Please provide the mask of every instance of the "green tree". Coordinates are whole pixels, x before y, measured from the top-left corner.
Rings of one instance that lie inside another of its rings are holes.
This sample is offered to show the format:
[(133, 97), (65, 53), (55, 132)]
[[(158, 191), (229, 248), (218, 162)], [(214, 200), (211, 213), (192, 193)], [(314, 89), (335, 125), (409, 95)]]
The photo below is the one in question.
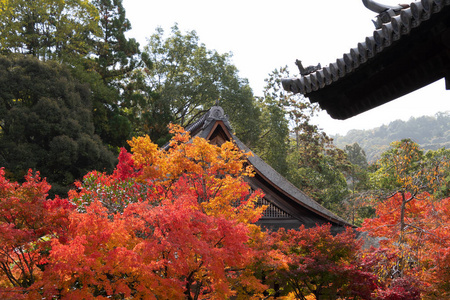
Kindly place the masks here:
[(92, 1), (76, 0), (72, 1), (62, 0), (53, 1), (39, 0), (26, 1), (20, 0), (0, 2), (0, 27), (2, 34), (0, 41), (2, 52), (30, 54), (42, 60), (56, 60), (61, 61), (69, 65), (74, 76), (79, 80), (89, 85), (92, 92), (92, 108), (95, 131), (108, 145), (115, 147), (125, 146), (127, 139), (131, 138), (132, 128), (128, 115), (120, 106), (123, 101), (122, 96), (125, 84), (131, 72), (137, 65), (139, 61), (139, 44), (133, 39), (126, 39), (125, 34), (131, 27), (130, 23), (125, 16), (125, 11), (120, 0), (98, 0)]
[(99, 25), (101, 29), (101, 34), (96, 41), (95, 53), (97, 57), (97, 65), (98, 72), (106, 83), (113, 82), (117, 84), (123, 77), (128, 75), (138, 64), (139, 45), (134, 38), (127, 39), (124, 34), (131, 29), (131, 23), (126, 17), (125, 10), (122, 5), (122, 0), (93, 0), (92, 3), (97, 8), (99, 15)]
[(11, 176), (16, 180), (22, 178), (29, 168), (40, 171), (53, 187), (52, 192), (58, 194), (66, 192), (75, 179), (79, 179), (87, 172), (94, 169), (111, 171), (115, 160), (111, 152), (105, 147), (99, 137), (94, 134), (94, 126), (92, 119), (90, 96), (89, 89), (74, 79), (65, 67), (54, 62), (41, 62), (32, 57), (14, 56), (0, 56), (0, 63), (0, 141), (0, 166), (4, 166)]
[(422, 188), (425, 183), (422, 176), (416, 176), (423, 173), (424, 161), (424, 153), (418, 144), (410, 139), (404, 139), (402, 140), (391, 143), (390, 149), (384, 152), (381, 158), (377, 163), (377, 170), (372, 175), (371, 179), (374, 186), (379, 189), (389, 192), (395, 192), (399, 190), (407, 191), (407, 190), (413, 194), (417, 193)]
[(450, 197), (450, 149), (441, 148), (437, 150), (430, 150), (425, 153), (425, 162), (429, 169), (434, 169), (435, 173), (434, 174), (439, 176), (438, 178), (439, 180), (437, 186), (436, 184), (433, 191), (435, 197), (443, 199), (443, 198)]
[(331, 138), (316, 125), (311, 123), (311, 119), (319, 109), (317, 105), (311, 103), (302, 96), (289, 94), (281, 87), (281, 79), (290, 76), (288, 69), (284, 67), (275, 70), (270, 74), (265, 91), (265, 97), (271, 99), (283, 112), (283, 118), (291, 129), (290, 142), (285, 136), (279, 135), (275, 139), (283, 139), (288, 149), (284, 154), (281, 147), (277, 148), (273, 147), (268, 151), (273, 151), (278, 155), (284, 155), (285, 164), (289, 167), (284, 175), (295, 185), (314, 199), (328, 208), (336, 211), (342, 201), (346, 196), (348, 192), (346, 181), (343, 172), (348, 170), (350, 165), (343, 151), (334, 146)]
[(253, 150), (264, 160), (282, 175), (287, 176), (289, 169), (287, 159), (289, 148), (289, 121), (286, 117), (287, 113), (284, 105), (282, 99), (285, 95), (284, 91), (280, 90), (281, 74), (283, 69), (276, 69), (271, 72), (266, 80), (266, 84), (263, 91), (263, 97), (258, 97), (258, 102), (261, 113), (259, 124), (261, 132)]
[(285, 112), (282, 107), (280, 107), (276, 101), (266, 94), (265, 97), (260, 98), (259, 101), (261, 112), (260, 127), (261, 125), (261, 134), (253, 150), (267, 163), (277, 171), (284, 176), (286, 176), (288, 169), (287, 159), (288, 151), (289, 131), (288, 122), (285, 117)]
[[(216, 51), (207, 49), (205, 45), (200, 43), (195, 30), (183, 34), (176, 25), (172, 28), (170, 36), (165, 37), (164, 32), (160, 27), (151, 37), (143, 53), (144, 60), (153, 62), (152, 64), (146, 63), (146, 67), (136, 72), (136, 82), (145, 83), (144, 87), (134, 93), (129, 99), (128, 106), (137, 120), (145, 117), (143, 126), (150, 135), (156, 137), (155, 141), (162, 137), (167, 140), (166, 124), (154, 124), (148, 116), (154, 115), (154, 109), (163, 114), (158, 118), (162, 121), (172, 120), (186, 128), (220, 99), (220, 105), (230, 114), (230, 120), (238, 136), (247, 144), (255, 141), (259, 135), (250, 129), (258, 128), (258, 110), (255, 104), (251, 90), (246, 79), (239, 78), (237, 69), (231, 62), (231, 54), (220, 54)], [(141, 132), (143, 127), (134, 129)]]
[[(304, 192), (327, 208), (339, 213), (342, 202), (347, 196), (349, 192), (347, 186), (344, 174), (349, 169), (349, 164), (343, 151), (337, 148), (327, 149), (320, 144), (320, 136), (311, 136), (313, 142), (301, 144), (299, 150), (291, 152), (288, 158), (288, 164), (291, 166), (289, 175), (289, 179)], [(314, 146), (314, 139), (318, 139), (318, 143)]]
[(123, 100), (120, 90), (115, 86), (111, 84), (107, 84), (96, 70), (96, 61), (83, 58), (71, 64), (71, 73), (77, 80), (88, 86), (91, 92), (91, 112), (96, 134), (101, 138), (104, 143), (108, 145), (118, 153), (118, 147), (122, 147), (126, 145), (126, 141), (131, 138), (131, 130), (132, 126), (126, 114), (121, 109), (119, 105)]
[(131, 23), (126, 17), (126, 13), (121, 0), (95, 0), (91, 2), (98, 11), (100, 34), (94, 41), (93, 59), (83, 60), (81, 67), (81, 78), (90, 85), (93, 92), (93, 116), (97, 134), (108, 144), (115, 147), (126, 146), (126, 141), (132, 137), (132, 125), (124, 99), (124, 91), (132, 75), (133, 70), (139, 66), (140, 60), (139, 44), (132, 38), (126, 38), (125, 33), (131, 29)]
[(344, 150), (346, 153), (350, 162), (354, 165), (356, 165), (363, 169), (367, 169), (368, 165), (368, 164), (365, 152), (360, 146), (359, 144), (355, 142), (354, 144), (348, 145), (345, 146)]
[(366, 204), (366, 196), (368, 189), (370, 191), (368, 165), (365, 152), (359, 145), (358, 143), (353, 143), (353, 144), (345, 146), (344, 150), (351, 165), (347, 171), (346, 176), (348, 187), (351, 193), (346, 199), (343, 204), (343, 212), (352, 223), (353, 224), (360, 224), (364, 218), (373, 217), (374, 209)]
[(93, 47), (92, 38), (99, 34), (98, 19), (98, 15), (96, 9), (90, 2), (81, 0), (74, 0), (70, 1), (62, 0), (51, 1), (45, 0), (6, 0), (0, 2), (0, 30), (2, 33), (0, 37), (0, 48), (3, 53), (17, 53), (30, 54), (44, 60), (55, 58), (66, 58), (80, 55), (84, 56), (91, 52)]

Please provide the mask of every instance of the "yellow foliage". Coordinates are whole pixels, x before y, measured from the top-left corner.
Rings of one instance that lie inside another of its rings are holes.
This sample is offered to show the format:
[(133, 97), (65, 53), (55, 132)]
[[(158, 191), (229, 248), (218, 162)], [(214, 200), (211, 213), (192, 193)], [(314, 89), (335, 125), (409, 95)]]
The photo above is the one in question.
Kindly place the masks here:
[[(290, 293), (286, 296), (282, 297), (278, 297), (278, 299), (285, 300), (293, 300), (298, 299), (295, 295), (295, 294), (296, 293), (292, 292)], [(309, 295), (304, 298), (307, 300), (316, 300), (316, 297), (312, 294)]]
[(256, 207), (257, 200), (262, 196), (258, 191), (249, 195), (250, 189), (249, 185), (243, 181), (244, 176), (253, 176), (253, 169), (247, 164), (247, 158), (251, 153), (244, 153), (231, 142), (226, 142), (219, 146), (213, 145), (203, 138), (197, 137), (191, 138), (188, 132), (178, 125), (170, 125), (170, 131), (174, 136), (170, 142), (167, 150), (159, 148), (148, 136), (134, 138), (129, 142), (136, 167), (143, 171), (138, 180), (151, 183), (170, 192), (174, 182), (181, 179), (189, 181), (197, 195), (201, 208), (209, 215), (216, 216), (220, 215), (235, 219), (240, 222), (249, 223), (256, 221), (262, 214), (266, 207)]

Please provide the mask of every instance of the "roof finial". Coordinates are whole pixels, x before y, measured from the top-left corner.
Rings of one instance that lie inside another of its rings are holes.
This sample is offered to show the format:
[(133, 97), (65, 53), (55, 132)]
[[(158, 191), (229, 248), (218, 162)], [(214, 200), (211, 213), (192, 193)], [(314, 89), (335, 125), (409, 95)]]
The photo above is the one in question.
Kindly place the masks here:
[(216, 99), (215, 104), (215, 106), (219, 106), (219, 99)]
[(228, 117), (224, 112), (223, 108), (218, 105), (218, 101), (216, 99), (216, 105), (212, 107), (211, 108), (205, 116), (206, 116), (206, 118), (203, 123), (202, 129), (206, 128), (212, 121), (219, 120), (224, 122), (224, 123), (231, 132), (232, 130), (231, 126), (228, 120)]
[(314, 66), (309, 66), (305, 68), (303, 66), (301, 61), (297, 59), (295, 63), (297, 66), (300, 72), (300, 75), (305, 76), (314, 72), (321, 69), (321, 64), (319, 63), (318, 65)]

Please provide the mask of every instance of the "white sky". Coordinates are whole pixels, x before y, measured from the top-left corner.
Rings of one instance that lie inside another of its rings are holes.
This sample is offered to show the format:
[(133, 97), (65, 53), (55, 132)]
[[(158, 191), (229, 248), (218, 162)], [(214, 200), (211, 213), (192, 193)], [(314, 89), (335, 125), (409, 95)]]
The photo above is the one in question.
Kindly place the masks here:
[[(374, 27), (371, 21), (375, 14), (364, 7), (361, 0), (282, 0), (278, 1), (258, 0), (230, 0), (226, 1), (188, 0), (161, 0), (155, 1), (123, 0), (123, 5), (133, 28), (127, 36), (137, 38), (142, 47), (147, 44), (147, 38), (154, 33), (157, 26), (161, 26), (167, 33), (176, 22), (182, 32), (193, 30), (197, 32), (201, 42), (209, 49), (214, 49), (221, 53), (231, 52), (233, 56), (232, 61), (239, 71), (240, 77), (248, 79), (255, 95), (262, 95), (264, 80), (274, 69), (287, 65), (292, 74), (298, 71), (294, 63), (296, 59), (301, 59), (304, 65), (312, 65), (320, 62), (323, 66), (333, 62), (372, 34)], [(344, 121), (334, 120), (324, 112), (317, 118), (316, 123), (328, 134), (344, 134), (351, 129), (371, 129), (398, 119), (407, 120), (412, 116), (433, 115), (439, 111), (450, 111), (450, 91), (445, 91), (445, 83), (441, 80), (436, 83), (377, 108)], [(396, 5), (400, 0), (378, 0), (389, 5)]]

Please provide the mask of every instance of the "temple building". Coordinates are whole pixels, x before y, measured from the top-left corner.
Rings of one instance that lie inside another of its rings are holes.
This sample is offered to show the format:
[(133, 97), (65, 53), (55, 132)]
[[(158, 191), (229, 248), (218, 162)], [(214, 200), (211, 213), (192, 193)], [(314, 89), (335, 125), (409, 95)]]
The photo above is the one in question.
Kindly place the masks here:
[(374, 21), (376, 29), (371, 36), (365, 38), (347, 53), (335, 61), (325, 66), (305, 67), (301, 66), (301, 62), (297, 61), (301, 75), (297, 78), (287, 78), (281, 81), (285, 90), (305, 95), (313, 103), (318, 103), (332, 118), (344, 120), (393, 100), (445, 77), (446, 89), (450, 89), (450, 0), (424, 0), (412, 2), (408, 5), (389, 6), (380, 4), (372, 0), (362, 0), (365, 6), (378, 14)]
[[(386, 103), (440, 79), (446, 78), (446, 88), (450, 90), (450, 0), (424, 0), (413, 2), (408, 5), (386, 6), (371, 0), (362, 0), (365, 6), (378, 14), (374, 21), (376, 30), (350, 51), (325, 67), (317, 66), (303, 67), (300, 61), (296, 61), (301, 77), (282, 79), (284, 89), (296, 93), (300, 93), (308, 97), (311, 102), (317, 103), (335, 119), (346, 119)], [(259, 204), (268, 206), (263, 216), (257, 223), (263, 227), (274, 230), (279, 228), (296, 229), (303, 224), (306, 228), (331, 222), (333, 232), (339, 232), (352, 225), (325, 208), (302, 192), (252, 152), (247, 162), (255, 169), (255, 176), (245, 179), (253, 190), (261, 190), (265, 195)], [(219, 146), (226, 141), (233, 141), (243, 152), (251, 152), (233, 133), (230, 123), (222, 108), (216, 104), (196, 122), (185, 129), (193, 136), (198, 136), (206, 139)]]
[(237, 137), (233, 135), (231, 126), (221, 106), (214, 106), (196, 122), (186, 128), (190, 133), (192, 137), (197, 136), (207, 139), (213, 144), (220, 145), (227, 141), (232, 141), (244, 152), (250, 152), (254, 155), (248, 158), (248, 163), (253, 166), (255, 173), (255, 177), (250, 177), (245, 179), (249, 184), (252, 190), (261, 190), (265, 195), (258, 205), (269, 205), (262, 218), (256, 223), (267, 229), (275, 230), (281, 227), (288, 229), (297, 229), (303, 224), (306, 228), (327, 223), (331, 223), (333, 232), (339, 232), (352, 225), (325, 208), (309, 197), (288, 181), (242, 143)]

